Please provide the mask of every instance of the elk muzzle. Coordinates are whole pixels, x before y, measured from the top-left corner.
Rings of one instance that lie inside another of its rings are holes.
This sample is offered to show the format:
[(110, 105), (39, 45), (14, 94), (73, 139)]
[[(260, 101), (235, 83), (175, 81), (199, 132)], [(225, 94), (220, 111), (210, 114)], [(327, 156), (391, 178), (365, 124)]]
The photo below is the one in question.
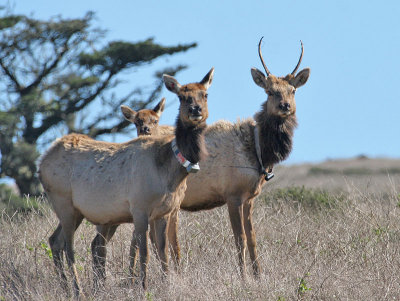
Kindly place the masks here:
[(149, 127), (145, 126), (144, 127), (140, 127), (139, 133), (142, 135), (151, 135), (151, 131)]
[(279, 109), (284, 112), (287, 113), (291, 112), (290, 111), (290, 103), (280, 103), (279, 105)]
[(192, 121), (198, 121), (202, 120), (203, 116), (202, 115), (202, 108), (198, 105), (194, 105), (196, 106), (190, 106), (188, 109), (189, 115), (190, 113), (189, 119)]

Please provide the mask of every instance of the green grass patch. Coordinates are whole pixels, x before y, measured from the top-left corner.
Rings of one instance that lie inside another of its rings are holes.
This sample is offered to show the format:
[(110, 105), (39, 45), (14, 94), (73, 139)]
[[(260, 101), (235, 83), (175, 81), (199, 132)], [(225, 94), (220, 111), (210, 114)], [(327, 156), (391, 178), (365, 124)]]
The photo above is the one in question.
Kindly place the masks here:
[(299, 281), (299, 285), (297, 289), (298, 297), (302, 297), (307, 291), (311, 291), (313, 289), (309, 287), (308, 288), (308, 284), (305, 278), (307, 276), (311, 275), (308, 273), (306, 273), (305, 277), (298, 279)]
[(386, 174), (392, 174), (390, 175), (396, 174), (400, 174), (400, 168), (389, 168), (387, 169), (382, 169), (381, 171)]
[(305, 186), (299, 187), (295, 186), (293, 187), (278, 189), (274, 190), (265, 194), (265, 202), (268, 204), (274, 203), (278, 200), (282, 200), (286, 202), (300, 203), (302, 206), (310, 208), (317, 209), (331, 208), (336, 206), (338, 202), (342, 201), (345, 198), (341, 195), (337, 195), (323, 190), (317, 189), (312, 189), (304, 187)]
[(340, 171), (333, 169), (327, 168), (315, 167), (311, 167), (308, 172), (309, 175), (327, 175), (336, 174), (340, 173)]
[(373, 175), (383, 175), (390, 174), (388, 175), (400, 174), (400, 168), (387, 168), (375, 169), (375, 170), (367, 168), (361, 167), (356, 167), (341, 169), (326, 168), (318, 167), (311, 167), (308, 172), (308, 175), (318, 176), (319, 175), (335, 175), (333, 174), (350, 176)]

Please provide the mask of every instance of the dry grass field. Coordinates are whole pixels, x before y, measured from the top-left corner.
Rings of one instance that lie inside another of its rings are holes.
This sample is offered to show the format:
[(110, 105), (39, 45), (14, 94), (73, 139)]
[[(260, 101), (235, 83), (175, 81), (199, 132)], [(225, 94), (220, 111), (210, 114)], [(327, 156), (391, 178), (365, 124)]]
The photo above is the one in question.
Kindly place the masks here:
[[(107, 279), (105, 288), (95, 295), (91, 292), (92, 278), (90, 243), (95, 235), (94, 226), (84, 221), (75, 235), (76, 258), (85, 300), (400, 300), (400, 160), (360, 158), (351, 160), (329, 161), (314, 165), (282, 166), (275, 168), (276, 177), (264, 186), (264, 192), (257, 198), (254, 213), (254, 219), (262, 273), (260, 279), (254, 279), (247, 257), (247, 280), (242, 280), (239, 274), (233, 238), (226, 207), (198, 213), (180, 212), (181, 219), (179, 235), (182, 249), (182, 263), (179, 272), (175, 272), (171, 262), (171, 272), (164, 281), (160, 265), (152, 251), (149, 266), (149, 291), (143, 292), (139, 285), (129, 285), (128, 272), (128, 254), (132, 225), (122, 225), (108, 247)], [(40, 210), (26, 216), (16, 215), (11, 216), (3, 211), (0, 222), (0, 300), (64, 300), (68, 299), (56, 278), (47, 239), (57, 225), (57, 218), (44, 202)]]

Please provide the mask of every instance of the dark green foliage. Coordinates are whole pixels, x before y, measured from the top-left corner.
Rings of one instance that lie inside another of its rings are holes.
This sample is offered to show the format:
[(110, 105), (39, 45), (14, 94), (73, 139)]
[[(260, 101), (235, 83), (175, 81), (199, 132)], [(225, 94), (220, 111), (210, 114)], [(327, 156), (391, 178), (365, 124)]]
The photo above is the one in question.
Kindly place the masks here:
[(32, 195), (36, 195), (39, 194), (38, 185), (38, 181), (35, 174), (36, 167), (35, 162), (39, 158), (39, 154), (34, 145), (25, 142), (21, 140), (14, 142), (12, 146), (12, 151), (3, 157), (2, 158), (2, 172), (10, 177), (14, 178), (19, 189)]
[(79, 58), (79, 63), (91, 69), (98, 68), (98, 71), (103, 72), (107, 70), (111, 72), (117, 72), (124, 68), (140, 65), (140, 64), (151, 61), (161, 55), (184, 51), (196, 46), (196, 43), (188, 45), (179, 45), (175, 47), (163, 47), (154, 43), (152, 38), (134, 44), (121, 41), (115, 41), (110, 43), (105, 47), (102, 50), (91, 53), (82, 53)]
[(0, 213), (2, 214), (4, 213), (11, 217), (16, 213), (21, 213), (25, 214), (33, 211), (39, 213), (41, 212), (41, 207), (36, 198), (32, 197), (33, 198), (25, 197), (20, 197), (12, 188), (5, 184), (0, 184)]
[(169, 46), (160, 45), (149, 39), (133, 43), (124, 41), (103, 42), (105, 30), (93, 27), (94, 13), (88, 12), (84, 17), (73, 19), (64, 19), (59, 16), (46, 21), (34, 19), (26, 16), (6, 14), (0, 18), (0, 149), (1, 155), (0, 176), (13, 178), (22, 194), (36, 195), (40, 192), (36, 172), (35, 164), (39, 156), (38, 145), (42, 151), (57, 136), (72, 132), (82, 133), (95, 137), (101, 135), (122, 132), (130, 123), (120, 116), (119, 106), (123, 104), (128, 105), (137, 110), (150, 106), (158, 99), (162, 87), (161, 72), (173, 75), (186, 67), (182, 65), (165, 68), (156, 73), (157, 78), (153, 90), (147, 88), (145, 94), (140, 87), (135, 87), (123, 97), (116, 93), (118, 84), (122, 81), (122, 71), (151, 63), (155, 59), (164, 55), (172, 55), (196, 47), (195, 43), (185, 45)]
[(16, 16), (11, 16), (5, 17), (1, 19), (0, 20), (0, 30), (11, 27), (18, 23), (22, 18), (22, 16), (20, 16), (14, 15)]

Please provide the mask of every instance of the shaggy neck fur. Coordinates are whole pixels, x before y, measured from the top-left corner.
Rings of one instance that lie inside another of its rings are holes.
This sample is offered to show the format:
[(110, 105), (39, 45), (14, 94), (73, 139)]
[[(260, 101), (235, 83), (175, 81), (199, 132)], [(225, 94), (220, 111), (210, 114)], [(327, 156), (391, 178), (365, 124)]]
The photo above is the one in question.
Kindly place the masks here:
[(184, 157), (192, 163), (196, 163), (203, 159), (207, 153), (206, 151), (204, 137), (203, 132), (206, 127), (205, 122), (195, 126), (187, 126), (178, 118), (176, 122), (175, 136), (176, 136), (177, 147)]
[(264, 166), (264, 168), (267, 168), (286, 159), (292, 150), (292, 139), (294, 130), (297, 126), (297, 120), (294, 114), (284, 118), (272, 115), (267, 112), (267, 103), (264, 103), (262, 111), (256, 114), (255, 119), (259, 127), (261, 155)]

